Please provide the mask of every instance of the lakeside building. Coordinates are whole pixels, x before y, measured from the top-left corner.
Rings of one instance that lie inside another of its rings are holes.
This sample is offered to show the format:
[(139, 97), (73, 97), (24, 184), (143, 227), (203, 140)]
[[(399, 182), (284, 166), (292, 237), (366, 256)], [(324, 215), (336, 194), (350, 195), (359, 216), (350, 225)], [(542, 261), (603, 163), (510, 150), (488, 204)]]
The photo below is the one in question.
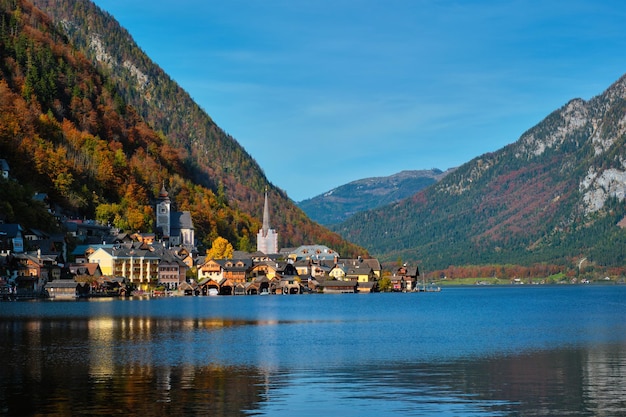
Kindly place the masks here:
[(107, 276), (116, 276), (128, 278), (129, 282), (141, 290), (148, 291), (151, 285), (158, 283), (159, 271), (159, 264), (161, 260), (160, 254), (156, 253), (152, 247), (146, 247), (142, 245), (138, 247), (133, 246), (129, 247), (121, 245), (116, 245), (112, 247), (103, 247), (99, 248), (88, 257), (90, 263), (98, 263), (103, 274)]

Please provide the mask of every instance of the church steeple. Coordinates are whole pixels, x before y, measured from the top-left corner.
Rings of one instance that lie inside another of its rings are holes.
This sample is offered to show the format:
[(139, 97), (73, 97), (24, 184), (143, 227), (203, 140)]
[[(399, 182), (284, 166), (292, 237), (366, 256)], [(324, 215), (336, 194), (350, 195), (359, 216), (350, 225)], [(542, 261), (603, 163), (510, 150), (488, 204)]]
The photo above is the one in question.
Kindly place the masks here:
[(156, 227), (161, 229), (162, 236), (169, 239), (171, 231), (171, 204), (167, 190), (165, 188), (165, 184), (163, 183), (158, 199), (157, 208)]
[(265, 254), (274, 254), (278, 253), (278, 242), (277, 240), (278, 236), (276, 231), (270, 228), (269, 211), (268, 191), (266, 186), (264, 198), (263, 221), (262, 227), (257, 234), (257, 251), (263, 252)]
[(267, 236), (268, 231), (270, 230), (269, 213), (269, 207), (267, 191), (267, 187), (266, 186), (265, 195), (264, 207), (263, 216), (263, 224), (262, 229), (264, 236)]

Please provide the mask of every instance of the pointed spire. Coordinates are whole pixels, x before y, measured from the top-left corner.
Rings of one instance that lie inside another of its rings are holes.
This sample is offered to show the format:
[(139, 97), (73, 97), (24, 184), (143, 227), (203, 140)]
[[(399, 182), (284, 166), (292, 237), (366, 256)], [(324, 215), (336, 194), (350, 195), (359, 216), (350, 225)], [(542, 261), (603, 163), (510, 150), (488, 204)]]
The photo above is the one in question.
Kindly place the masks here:
[(267, 191), (268, 193), (267, 186), (266, 185), (265, 194), (264, 208), (263, 215), (263, 224), (262, 229), (265, 235), (266, 235), (270, 228), (269, 217), (269, 209), (268, 198)]

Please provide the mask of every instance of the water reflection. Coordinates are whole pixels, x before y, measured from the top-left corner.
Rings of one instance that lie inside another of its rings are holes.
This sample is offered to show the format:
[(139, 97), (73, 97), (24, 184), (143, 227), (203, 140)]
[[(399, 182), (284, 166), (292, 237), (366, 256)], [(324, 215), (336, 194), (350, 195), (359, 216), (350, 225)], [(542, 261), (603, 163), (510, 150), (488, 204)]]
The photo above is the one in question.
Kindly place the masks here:
[(626, 288), (569, 288), (452, 290), (436, 294), (381, 294), (369, 296), (235, 297), (191, 297), (171, 299), (56, 303), (0, 303), (0, 415), (103, 415), (118, 414), (170, 415), (359, 416), (465, 416), (626, 415), (626, 401), (622, 388), (626, 381)]
[[(20, 319), (0, 322), (1, 337), (0, 358), (6, 358), (0, 370), (0, 413), (7, 415), (88, 415), (111, 414), (236, 416), (245, 415), (291, 416), (296, 415), (405, 415), (537, 415), (618, 415), (626, 413), (626, 399), (622, 389), (626, 382), (626, 345), (616, 344), (534, 351), (516, 355), (496, 355), (484, 358), (469, 357), (438, 361), (403, 360), (401, 351), (397, 360), (382, 362), (336, 362), (331, 351), (302, 349), (298, 360), (281, 361), (282, 325), (277, 322), (261, 324), (244, 320), (186, 320), (100, 317), (91, 319)], [(255, 343), (227, 352), (238, 338), (228, 331), (243, 327)], [(268, 361), (222, 361), (228, 355), (274, 358)], [(293, 334), (303, 331), (298, 323), (291, 323)]]

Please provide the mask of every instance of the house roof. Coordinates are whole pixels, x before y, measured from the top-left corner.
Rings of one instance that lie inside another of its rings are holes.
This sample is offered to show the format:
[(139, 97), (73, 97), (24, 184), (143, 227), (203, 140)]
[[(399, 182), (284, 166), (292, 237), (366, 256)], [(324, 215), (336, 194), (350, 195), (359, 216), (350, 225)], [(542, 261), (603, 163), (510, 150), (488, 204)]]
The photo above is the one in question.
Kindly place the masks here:
[(353, 281), (347, 281), (331, 280), (327, 280), (325, 281), (321, 281), (319, 285), (325, 287), (354, 287), (358, 284), (357, 283)]
[(10, 223), (4, 224), (5, 223), (0, 223), (0, 236), (5, 236), (8, 238), (14, 238), (22, 234), (23, 232), (21, 225), (17, 224)]
[(160, 255), (151, 250), (142, 248), (141, 246), (137, 247), (130, 247), (122, 245), (116, 245), (112, 247), (102, 247), (98, 249), (101, 250), (116, 258), (128, 258), (132, 257), (137, 258), (141, 257), (146, 258), (159, 259)]
[(367, 265), (358, 265), (356, 266), (352, 266), (348, 267), (346, 271), (346, 275), (368, 275), (372, 272), (372, 268)]
[[(223, 269), (231, 271), (245, 271), (253, 266), (252, 259), (221, 259), (216, 261)], [(232, 262), (232, 266), (228, 266), (226, 265)], [(242, 265), (238, 266), (241, 262)]]
[(92, 276), (98, 271), (99, 267), (99, 263), (76, 263), (68, 265), (70, 272), (77, 275), (87, 275)]
[(75, 288), (79, 285), (76, 281), (72, 280), (54, 280), (46, 283), (45, 286), (47, 288)]
[(181, 212), (171, 212), (171, 229), (177, 229), (175, 230), (186, 229), (194, 229), (194, 227), (190, 212), (188, 211)]
[(290, 255), (295, 256), (296, 259), (328, 260), (332, 260), (340, 256), (338, 253), (324, 245), (302, 245), (291, 252)]

